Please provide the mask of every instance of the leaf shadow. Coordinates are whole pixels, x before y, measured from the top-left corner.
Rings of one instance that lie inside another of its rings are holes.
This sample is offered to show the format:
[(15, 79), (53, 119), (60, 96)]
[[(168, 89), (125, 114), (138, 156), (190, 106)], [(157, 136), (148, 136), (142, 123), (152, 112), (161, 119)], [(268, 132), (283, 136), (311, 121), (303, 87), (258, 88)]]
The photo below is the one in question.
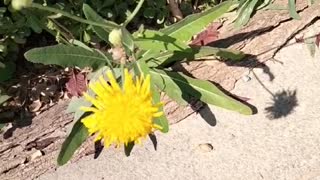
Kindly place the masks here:
[(262, 35), (271, 31), (276, 27), (273, 26), (269, 26), (265, 27), (253, 30), (248, 32), (244, 32), (236, 34), (233, 35), (225, 38), (219, 39), (213, 42), (208, 44), (210, 46), (223, 48), (227, 48), (232, 45), (249, 39), (252, 39), (260, 35)]
[[(20, 117), (17, 117), (17, 115), (15, 115), (9, 117), (14, 119), (12, 122), (12, 119), (8, 119), (8, 121), (4, 121), (7, 119), (5, 118), (1, 118), (1, 121), (3, 121), (3, 123), (7, 123), (11, 122), (13, 126), (8, 129), (3, 133), (3, 137), (4, 139), (8, 139), (13, 136), (14, 131), (17, 129), (29, 126), (32, 124), (32, 118), (31, 116), (27, 116), (28, 113), (25, 111), (20, 113)], [(10, 114), (12, 114), (11, 112)]]
[[(178, 46), (180, 45), (176, 43), (177, 41), (177, 39), (167, 35), (163, 34), (164, 35), (155, 34), (151, 37), (146, 37), (144, 34), (142, 37), (141, 36), (139, 40), (146, 40), (151, 41), (149, 40), (156, 41), (160, 41), (157, 43), (163, 43), (163, 46), (164, 44), (166, 50), (167, 50), (171, 49), (167, 46), (172, 45), (176, 48), (176, 49), (180, 51), (184, 50), (184, 47)], [(152, 48), (151, 46), (150, 48)]]
[(95, 149), (94, 154), (94, 159), (97, 159), (100, 155), (103, 149), (104, 149), (104, 145), (103, 147), (101, 140), (97, 141), (94, 143), (94, 151)]
[(155, 150), (157, 150), (157, 143), (158, 145), (157, 139), (155, 135), (156, 134), (149, 134), (149, 137), (152, 143)]
[(297, 94), (297, 90), (283, 90), (276, 92), (272, 97), (272, 101), (269, 106), (265, 108), (266, 116), (268, 119), (273, 120), (288, 116), (290, 114), (293, 112), (295, 107), (298, 106)]

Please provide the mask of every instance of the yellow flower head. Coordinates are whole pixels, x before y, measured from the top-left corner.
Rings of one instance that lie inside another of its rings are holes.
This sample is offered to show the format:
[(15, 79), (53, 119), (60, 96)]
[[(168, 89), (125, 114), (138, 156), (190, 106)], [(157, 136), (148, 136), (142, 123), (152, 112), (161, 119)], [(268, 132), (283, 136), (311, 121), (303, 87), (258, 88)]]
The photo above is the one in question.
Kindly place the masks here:
[(97, 133), (95, 141), (103, 139), (105, 146), (107, 147), (111, 144), (115, 144), (119, 146), (121, 144), (127, 144), (130, 142), (140, 143), (141, 139), (145, 137), (156, 129), (161, 129), (161, 127), (153, 123), (153, 117), (160, 117), (163, 113), (159, 111), (160, 103), (155, 105), (152, 102), (152, 95), (150, 91), (150, 75), (147, 75), (144, 80), (143, 75), (134, 82), (131, 74), (125, 68), (124, 75), (124, 83), (122, 89), (118, 84), (111, 72), (106, 73), (109, 80), (109, 85), (101, 76), (98, 81), (89, 85), (89, 86), (95, 93), (97, 97), (92, 97), (87, 94), (83, 96), (95, 106), (93, 107), (81, 107), (82, 110), (86, 112), (92, 112), (90, 115), (82, 119), (82, 123), (87, 127), (90, 134)]

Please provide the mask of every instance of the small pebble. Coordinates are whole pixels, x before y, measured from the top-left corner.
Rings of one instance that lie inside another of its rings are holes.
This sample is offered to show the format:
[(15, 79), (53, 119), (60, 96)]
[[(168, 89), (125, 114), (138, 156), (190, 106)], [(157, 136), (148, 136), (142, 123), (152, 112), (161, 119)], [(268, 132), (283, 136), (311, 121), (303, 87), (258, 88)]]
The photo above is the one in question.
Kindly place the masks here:
[(209, 143), (202, 143), (204, 144), (199, 144), (198, 146), (201, 151), (204, 152), (209, 152), (213, 150), (214, 149), (212, 145)]
[(39, 150), (35, 151), (32, 155), (31, 154), (30, 161), (32, 161), (37, 158), (43, 155), (41, 151)]

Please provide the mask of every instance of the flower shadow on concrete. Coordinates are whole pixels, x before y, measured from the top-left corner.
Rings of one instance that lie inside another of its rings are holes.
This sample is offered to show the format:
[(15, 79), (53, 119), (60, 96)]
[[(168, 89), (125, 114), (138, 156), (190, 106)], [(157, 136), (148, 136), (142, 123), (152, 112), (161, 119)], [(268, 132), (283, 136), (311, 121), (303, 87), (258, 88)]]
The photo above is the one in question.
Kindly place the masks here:
[(271, 105), (265, 108), (265, 113), (266, 111), (267, 117), (271, 120), (278, 119), (287, 116), (293, 112), (295, 107), (298, 106), (298, 101), (296, 96), (297, 92), (296, 90), (292, 91), (288, 90), (283, 90), (273, 94), (272, 101)]

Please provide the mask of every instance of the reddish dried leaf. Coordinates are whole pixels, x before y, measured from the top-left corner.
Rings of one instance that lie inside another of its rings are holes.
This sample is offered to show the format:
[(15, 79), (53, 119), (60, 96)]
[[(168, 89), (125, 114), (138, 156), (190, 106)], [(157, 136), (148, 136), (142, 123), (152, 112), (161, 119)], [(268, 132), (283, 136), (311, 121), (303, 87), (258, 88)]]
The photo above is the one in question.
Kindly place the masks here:
[(74, 70), (70, 76), (68, 82), (66, 84), (66, 88), (68, 93), (73, 96), (81, 96), (83, 92), (85, 92), (87, 89), (87, 81), (86, 74), (80, 72), (76, 72), (76, 70)]
[(318, 48), (319, 48), (320, 42), (320, 32), (317, 36), (316, 34), (316, 38), (315, 43)]
[(222, 23), (219, 23), (215, 22), (208, 26), (205, 30), (200, 33), (194, 38), (190, 44), (191, 45), (199, 46), (203, 46), (208, 44), (217, 40), (219, 35), (218, 28), (220, 28), (222, 25)]

